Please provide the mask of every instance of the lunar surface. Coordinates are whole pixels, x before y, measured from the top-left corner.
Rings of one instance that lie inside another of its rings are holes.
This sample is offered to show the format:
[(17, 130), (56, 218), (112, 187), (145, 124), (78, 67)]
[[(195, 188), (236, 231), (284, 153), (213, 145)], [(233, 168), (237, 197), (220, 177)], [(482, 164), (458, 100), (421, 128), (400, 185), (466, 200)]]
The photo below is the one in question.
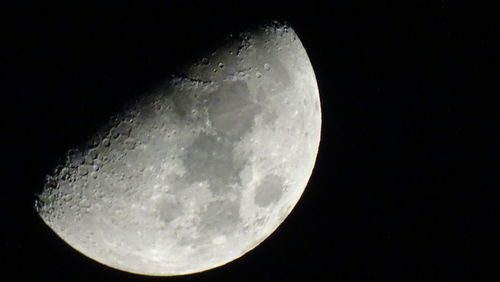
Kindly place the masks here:
[(116, 115), (85, 144), (68, 152), (67, 156), (47, 178), (43, 192), (38, 195), (35, 207), (44, 222), (69, 245), (85, 255), (108, 266), (128, 272), (149, 275), (182, 275), (214, 268), (238, 258), (255, 247), (266, 238), (284, 221), (303, 193), (313, 169), (320, 141), (321, 117), (319, 94), (313, 69), (305, 50), (295, 32), (288, 25), (273, 23), (228, 39), (222, 46), (182, 70), (183, 75), (173, 77), (164, 85), (145, 95)]

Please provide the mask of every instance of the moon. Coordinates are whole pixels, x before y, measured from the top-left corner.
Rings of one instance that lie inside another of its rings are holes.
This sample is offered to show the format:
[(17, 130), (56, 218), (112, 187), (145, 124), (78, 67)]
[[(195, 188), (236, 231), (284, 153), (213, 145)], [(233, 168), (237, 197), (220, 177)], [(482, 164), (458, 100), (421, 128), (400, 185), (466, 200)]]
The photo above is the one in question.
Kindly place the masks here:
[(79, 252), (105, 265), (127, 272), (157, 276), (182, 275), (211, 269), (234, 260), (253, 249), (264, 240), (284, 221), (300, 198), (312, 173), (320, 142), (321, 114), (319, 93), (314, 72), (306, 51), (290, 25), (274, 22), (229, 38), (218, 49), (181, 70), (183, 75), (172, 77), (164, 84), (125, 107), (123, 111), (110, 119), (87, 143), (69, 151), (65, 159), (47, 176), (44, 188), (35, 201), (35, 208), (42, 219), (57, 235)]

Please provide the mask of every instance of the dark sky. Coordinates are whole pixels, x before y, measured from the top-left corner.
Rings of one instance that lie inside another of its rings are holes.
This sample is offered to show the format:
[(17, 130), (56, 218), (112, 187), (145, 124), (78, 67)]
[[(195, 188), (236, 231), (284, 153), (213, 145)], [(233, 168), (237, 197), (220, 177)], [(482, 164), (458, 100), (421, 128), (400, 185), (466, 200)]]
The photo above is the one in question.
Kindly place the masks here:
[[(494, 9), (473, 1), (298, 1), (269, 1), (236, 2), (150, 1), (95, 1), (82, 4), (56, 4), (52, 1), (38, 3), (18, 1), (2, 8), (2, 94), (1, 113), (2, 165), (0, 243), (2, 281), (386, 281), (392, 277), (403, 281), (431, 281), (467, 278), (471, 281), (499, 281), (498, 261), (500, 232), (498, 203), (500, 199), (498, 180), (499, 47), (500, 21)], [(322, 102), (323, 120), (322, 140), (315, 169), (305, 193), (291, 215), (271, 237), (247, 255), (225, 266), (203, 273), (178, 278), (159, 278), (134, 275), (108, 268), (83, 256), (64, 243), (43, 223), (32, 208), (34, 194), (41, 191), (44, 178), (68, 149), (85, 140), (107, 117), (120, 109), (122, 105), (160, 83), (182, 65), (191, 61), (226, 36), (274, 19), (288, 22), (298, 34), (309, 55), (317, 77)]]

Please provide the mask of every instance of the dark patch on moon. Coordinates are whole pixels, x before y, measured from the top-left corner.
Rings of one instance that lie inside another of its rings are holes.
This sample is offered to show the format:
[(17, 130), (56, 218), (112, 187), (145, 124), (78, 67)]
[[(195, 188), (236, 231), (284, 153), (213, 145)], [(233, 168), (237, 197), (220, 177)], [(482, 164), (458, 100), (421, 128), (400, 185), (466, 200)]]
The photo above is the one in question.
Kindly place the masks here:
[(261, 183), (256, 187), (254, 202), (258, 205), (262, 207), (268, 206), (272, 203), (276, 202), (282, 197), (284, 181), (282, 177), (275, 175), (268, 175), (263, 178)]
[(266, 66), (265, 64), (263, 75), (270, 77), (272, 81), (282, 86), (282, 89), (286, 89), (288, 87), (292, 84), (292, 81), (289, 73), (287, 70), (279, 60), (272, 58), (270, 59), (266, 59), (267, 61)]
[(158, 202), (157, 206), (157, 210), (159, 213), (160, 219), (167, 225), (173, 220), (182, 215), (182, 206), (181, 204), (177, 202), (175, 198), (163, 198)]
[(220, 135), (237, 140), (243, 136), (251, 129), (254, 124), (254, 117), (260, 110), (259, 106), (251, 101), (249, 90), (247, 83), (238, 81), (225, 84), (216, 91), (209, 95), (208, 110), (209, 118), (214, 128)]
[(267, 111), (263, 111), (262, 116), (262, 120), (264, 125), (268, 127), (274, 127), (275, 123), (278, 118), (278, 115), (274, 112), (269, 110)]
[(201, 134), (187, 149), (185, 157), (183, 159), (185, 167), (187, 171), (185, 178), (187, 182), (207, 181), (210, 186), (209, 189), (216, 194), (229, 190), (231, 184), (240, 183), (239, 173), (243, 167), (243, 162), (235, 159), (233, 154), (234, 146), (234, 142), (226, 138), (218, 136), (205, 134)]
[(187, 91), (178, 91), (172, 96), (172, 100), (174, 107), (175, 112), (181, 117), (185, 117), (194, 105), (194, 102), (192, 98)]
[(205, 211), (201, 213), (201, 225), (199, 226), (199, 230), (201, 234), (221, 235), (231, 234), (231, 231), (235, 230), (237, 224), (240, 220), (240, 216), (239, 211), (240, 206), (239, 201), (230, 201), (226, 199), (212, 202), (208, 204)]

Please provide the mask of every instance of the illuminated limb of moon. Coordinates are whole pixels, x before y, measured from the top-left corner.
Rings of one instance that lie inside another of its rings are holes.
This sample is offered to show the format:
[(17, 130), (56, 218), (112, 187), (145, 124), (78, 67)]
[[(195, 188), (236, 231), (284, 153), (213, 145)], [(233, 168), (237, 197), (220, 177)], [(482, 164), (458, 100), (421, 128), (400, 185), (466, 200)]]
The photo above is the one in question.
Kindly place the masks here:
[(232, 261), (252, 249), (271, 234), (283, 221), (300, 198), (312, 172), (320, 140), (321, 118), (319, 95), (314, 73), (306, 52), (294, 31), (287, 25), (273, 24), (243, 34), (184, 70), (185, 76), (172, 78), (168, 84), (146, 95), (115, 117), (80, 150), (70, 151), (66, 160), (48, 177), (44, 190), (38, 197), (36, 208), (44, 222), (70, 245), (87, 256), (106, 265), (129, 272), (151, 275), (177, 275), (203, 271)]

